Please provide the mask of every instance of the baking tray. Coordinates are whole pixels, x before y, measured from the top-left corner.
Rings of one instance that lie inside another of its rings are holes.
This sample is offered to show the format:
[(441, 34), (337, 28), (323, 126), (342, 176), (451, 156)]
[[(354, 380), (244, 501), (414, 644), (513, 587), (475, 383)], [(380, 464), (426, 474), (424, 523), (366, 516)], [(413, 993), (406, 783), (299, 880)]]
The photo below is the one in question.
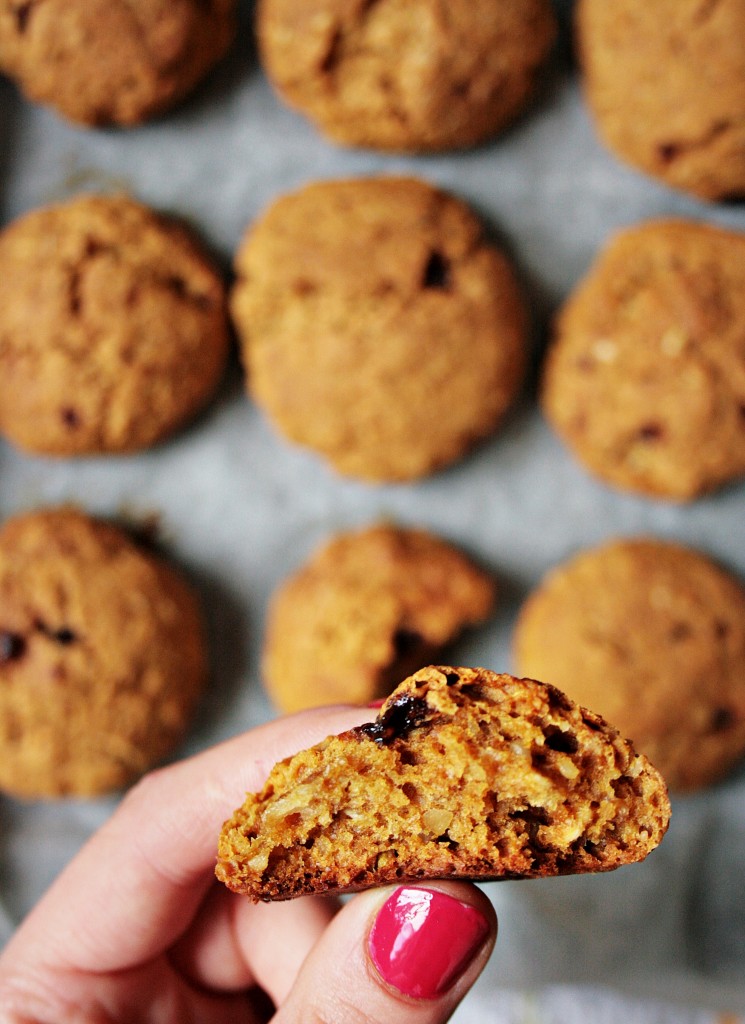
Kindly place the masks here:
[[(152, 206), (183, 216), (195, 226), (226, 270), (245, 228), (276, 195), (315, 179), (383, 173), (415, 174), (470, 201), (517, 261), (536, 318), (532, 380), (502, 431), (463, 461), (432, 477), (413, 484), (372, 486), (337, 476), (313, 455), (284, 442), (245, 396), (236, 358), (214, 403), (192, 426), (158, 448), (135, 456), (55, 460), (26, 456), (0, 441), (0, 517), (41, 505), (72, 501), (98, 515), (157, 520), (162, 544), (195, 580), (208, 610), (213, 679), (196, 726), (178, 755), (193, 752), (265, 720), (273, 714), (260, 686), (259, 660), (266, 604), (273, 588), (331, 533), (385, 518), (427, 527), (466, 549), (500, 580), (500, 606), (490, 622), (458, 643), (453, 659), (505, 671), (511, 668), (510, 638), (519, 604), (548, 569), (580, 549), (618, 535), (647, 534), (694, 545), (745, 578), (745, 485), (739, 484), (685, 506), (614, 492), (588, 476), (551, 433), (535, 405), (535, 378), (552, 314), (613, 230), (656, 215), (678, 215), (745, 230), (745, 206), (707, 206), (656, 183), (617, 162), (598, 142), (582, 101), (569, 42), (570, 3), (559, 4), (564, 33), (538, 103), (507, 133), (488, 145), (452, 156), (402, 157), (336, 148), (278, 101), (259, 68), (252, 37), (252, 5), (242, 5), (239, 38), (230, 55), (186, 104), (156, 122), (131, 130), (82, 130), (23, 100), (8, 82), (0, 80), (0, 195), (2, 224), (33, 207), (87, 190), (125, 189)], [(501, 941), (489, 967), (455, 1020), (487, 1019), (495, 988), (595, 984), (680, 1002), (745, 1011), (745, 771), (715, 788), (674, 802), (673, 826), (660, 849), (643, 864), (608, 875), (488, 886), (501, 920)], [(112, 812), (116, 799), (48, 803), (0, 802), (0, 940), (8, 934), (93, 829)]]

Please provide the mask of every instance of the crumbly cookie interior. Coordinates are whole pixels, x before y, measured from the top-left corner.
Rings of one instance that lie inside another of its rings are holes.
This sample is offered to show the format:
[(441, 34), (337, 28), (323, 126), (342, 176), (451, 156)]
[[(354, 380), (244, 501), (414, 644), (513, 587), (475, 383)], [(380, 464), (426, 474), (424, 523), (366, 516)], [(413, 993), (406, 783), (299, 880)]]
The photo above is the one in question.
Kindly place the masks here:
[(217, 874), (230, 888), (263, 899), (286, 898), (306, 892), (352, 890), (403, 878), (432, 877), (526, 877), (605, 870), (643, 858), (662, 838), (670, 812), (665, 787), (655, 770), (598, 717), (577, 707), (551, 686), (475, 670), (435, 668), (421, 671), (393, 692), (376, 722), (335, 737), (276, 766), (261, 793), (249, 797), (223, 829)]

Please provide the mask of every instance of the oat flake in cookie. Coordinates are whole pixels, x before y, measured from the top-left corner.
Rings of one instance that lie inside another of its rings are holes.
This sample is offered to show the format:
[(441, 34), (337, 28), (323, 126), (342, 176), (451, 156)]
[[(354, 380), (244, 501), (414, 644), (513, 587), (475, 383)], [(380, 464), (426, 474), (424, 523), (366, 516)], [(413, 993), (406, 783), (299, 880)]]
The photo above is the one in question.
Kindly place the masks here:
[(180, 574), (151, 552), (141, 548), (124, 531), (68, 507), (17, 515), (0, 529), (0, 790), (24, 798), (95, 795), (124, 786), (166, 756), (183, 737), (205, 683), (207, 672), (206, 642), (197, 598)]
[(495, 582), (455, 547), (425, 530), (378, 524), (368, 528), (336, 534), (278, 588), (271, 601), (263, 657), (263, 672), (266, 686), (276, 705), (286, 713), (317, 705), (337, 703), (364, 704), (387, 695), (402, 678), (431, 661), (466, 628), (487, 618), (494, 603)]
[(745, 198), (745, 2), (736, 0), (578, 0), (576, 11), (578, 53), (584, 76), (585, 94), (601, 138), (619, 158), (676, 188), (706, 200)]
[(398, 481), (419, 478), (455, 460), (497, 428), (521, 387), (526, 360), (527, 312), (513, 269), (507, 257), (486, 240), (481, 223), (463, 202), (417, 179), (381, 177), (316, 183), (279, 198), (249, 230), (236, 257), (237, 280), (230, 300), (246, 369), (248, 391), (286, 438), (324, 455), (340, 473), (373, 481)]
[(446, 5), (438, 0), (260, 0), (257, 17), (260, 52), (269, 78), (287, 103), (309, 117), (326, 135), (336, 142), (385, 150), (419, 152), (449, 150), (473, 145), (501, 131), (521, 113), (535, 92), (536, 81), (556, 36), (556, 21), (549, 0), (450, 0)]
[(28, 212), (0, 232), (0, 378), (0, 433), (28, 452), (61, 456), (139, 451), (163, 439), (191, 419), (213, 396), (223, 371), (228, 351), (228, 327), (224, 284), (214, 265), (186, 227), (127, 197), (86, 195)]
[(598, 716), (576, 705), (551, 686), (479, 669), (428, 667), (401, 683), (384, 704), (377, 721), (335, 736), (274, 766), (261, 793), (251, 794), (222, 829), (216, 874), (229, 888), (258, 900), (285, 899), (305, 894), (351, 891), (394, 882), (448, 877), (487, 880), (605, 871), (643, 859), (663, 839), (671, 812), (665, 784), (655, 769)]
[(69, 120), (87, 126), (115, 124), (134, 125), (167, 110), (188, 94), (227, 50), (235, 34), (235, 0), (0, 0), (0, 69), (18, 84), (29, 99), (50, 106)]
[(589, 470), (611, 485), (657, 497), (681, 501), (693, 499), (745, 474), (745, 234), (684, 220), (653, 220), (623, 230), (611, 239), (560, 311), (543, 376), (542, 405), (547, 418), (571, 450)]
[(582, 704), (592, 707), (615, 723), (658, 768), (673, 791), (696, 790), (725, 776), (745, 755), (745, 590), (740, 582), (701, 553), (676, 544), (646, 537), (615, 540), (582, 552), (551, 571), (524, 604), (516, 626), (515, 645), (517, 671), (547, 679)]

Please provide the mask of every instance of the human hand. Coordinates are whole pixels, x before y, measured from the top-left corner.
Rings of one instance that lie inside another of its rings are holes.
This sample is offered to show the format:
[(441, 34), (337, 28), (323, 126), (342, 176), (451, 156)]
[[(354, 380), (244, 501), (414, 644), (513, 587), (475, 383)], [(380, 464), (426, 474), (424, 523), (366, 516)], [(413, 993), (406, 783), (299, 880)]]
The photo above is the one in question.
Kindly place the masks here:
[(137, 784), (30, 913), (0, 957), (0, 1024), (259, 1024), (270, 1019), (278, 1024), (438, 1024), (448, 1019), (487, 961), (497, 931), (492, 905), (480, 891), (467, 883), (445, 882), (364, 892), (343, 905), (319, 896), (259, 906), (229, 892), (213, 878), (218, 829), (247, 790), (259, 790), (274, 762), (368, 717), (357, 708), (319, 709), (271, 722), (194, 757), (150, 774)]

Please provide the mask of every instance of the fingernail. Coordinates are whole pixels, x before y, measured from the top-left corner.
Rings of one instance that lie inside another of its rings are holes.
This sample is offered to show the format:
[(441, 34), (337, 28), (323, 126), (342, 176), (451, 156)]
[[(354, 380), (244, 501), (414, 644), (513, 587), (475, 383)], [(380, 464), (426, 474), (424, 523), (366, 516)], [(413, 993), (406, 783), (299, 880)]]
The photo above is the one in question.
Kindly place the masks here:
[(378, 709), (382, 707), (385, 702), (386, 698), (380, 698), (375, 700), (374, 700), (367, 704), (367, 707), (373, 709)]
[(369, 936), (369, 948), (372, 961), (383, 980), (405, 995), (420, 999), (435, 999), (449, 990), (461, 976), (483, 944), (489, 932), (488, 921), (475, 908), (439, 891), (425, 888), (401, 887), (392, 894), (378, 913)]

